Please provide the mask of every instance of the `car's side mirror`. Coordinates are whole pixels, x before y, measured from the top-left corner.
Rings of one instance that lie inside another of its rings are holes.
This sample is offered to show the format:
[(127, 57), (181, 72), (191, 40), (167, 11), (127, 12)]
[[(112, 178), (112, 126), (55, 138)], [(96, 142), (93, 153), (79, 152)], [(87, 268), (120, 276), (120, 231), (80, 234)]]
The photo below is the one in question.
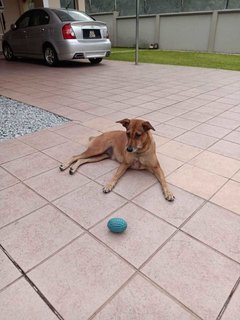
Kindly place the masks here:
[(10, 29), (11, 27), (12, 32), (13, 31), (17, 29), (17, 25), (15, 24), (11, 24)]

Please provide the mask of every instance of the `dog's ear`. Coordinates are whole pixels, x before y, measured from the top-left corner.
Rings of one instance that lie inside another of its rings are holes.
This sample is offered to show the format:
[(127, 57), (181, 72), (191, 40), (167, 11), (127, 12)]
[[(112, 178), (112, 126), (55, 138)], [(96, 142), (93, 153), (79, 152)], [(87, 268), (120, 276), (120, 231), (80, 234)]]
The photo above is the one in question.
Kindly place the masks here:
[(149, 123), (151, 122), (146, 121), (142, 123), (142, 128), (143, 126), (144, 131), (147, 131), (151, 129), (155, 131), (155, 130), (151, 124)]
[(130, 123), (130, 119), (124, 119), (122, 120), (116, 121), (116, 123), (121, 123), (125, 128), (129, 128), (128, 127)]

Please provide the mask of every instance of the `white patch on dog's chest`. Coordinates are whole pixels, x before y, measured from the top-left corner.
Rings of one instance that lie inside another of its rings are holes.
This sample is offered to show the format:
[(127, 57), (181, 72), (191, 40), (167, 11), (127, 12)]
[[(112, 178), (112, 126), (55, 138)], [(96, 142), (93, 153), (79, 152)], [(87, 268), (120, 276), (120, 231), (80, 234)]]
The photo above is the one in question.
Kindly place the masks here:
[(144, 169), (144, 167), (141, 162), (137, 159), (134, 159), (131, 165), (131, 168), (134, 169)]

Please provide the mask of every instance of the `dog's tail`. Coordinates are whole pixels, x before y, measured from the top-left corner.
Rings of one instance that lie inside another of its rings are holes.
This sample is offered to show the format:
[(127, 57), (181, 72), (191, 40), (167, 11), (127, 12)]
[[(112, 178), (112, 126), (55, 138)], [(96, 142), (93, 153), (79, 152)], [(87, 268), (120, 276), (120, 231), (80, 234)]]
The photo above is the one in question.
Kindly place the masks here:
[(96, 138), (95, 136), (91, 136), (90, 138), (89, 136), (89, 142), (90, 142)]
[(96, 137), (92, 136), (90, 136), (88, 140), (89, 140), (88, 145), (89, 146), (90, 146), (92, 142), (93, 142)]

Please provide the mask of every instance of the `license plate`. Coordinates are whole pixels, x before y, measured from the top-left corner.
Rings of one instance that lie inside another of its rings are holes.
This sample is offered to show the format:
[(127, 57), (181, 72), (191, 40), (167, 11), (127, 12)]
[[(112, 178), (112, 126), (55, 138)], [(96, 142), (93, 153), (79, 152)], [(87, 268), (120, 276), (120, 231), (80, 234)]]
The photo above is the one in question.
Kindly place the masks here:
[(101, 34), (99, 29), (83, 29), (83, 38), (88, 39), (96, 39), (101, 38)]

